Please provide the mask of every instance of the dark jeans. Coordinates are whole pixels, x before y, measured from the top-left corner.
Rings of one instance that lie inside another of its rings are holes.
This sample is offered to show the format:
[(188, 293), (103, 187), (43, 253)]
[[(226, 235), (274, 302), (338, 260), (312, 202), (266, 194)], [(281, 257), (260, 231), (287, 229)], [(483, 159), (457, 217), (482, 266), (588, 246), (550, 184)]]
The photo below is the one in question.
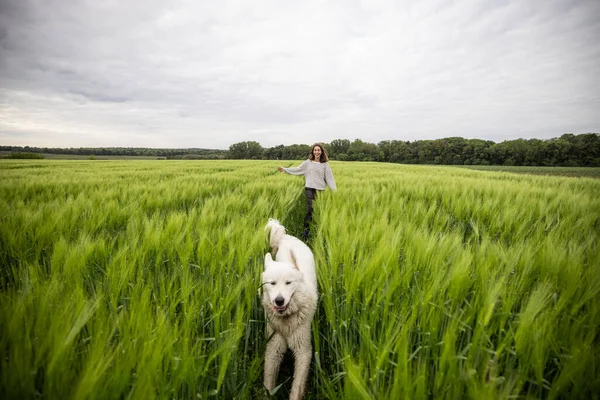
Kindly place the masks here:
[(304, 230), (303, 234), (304, 240), (308, 238), (310, 222), (312, 221), (313, 207), (313, 201), (316, 199), (318, 190), (311, 188), (305, 188), (305, 192), (307, 204), (307, 210), (306, 215), (304, 219)]

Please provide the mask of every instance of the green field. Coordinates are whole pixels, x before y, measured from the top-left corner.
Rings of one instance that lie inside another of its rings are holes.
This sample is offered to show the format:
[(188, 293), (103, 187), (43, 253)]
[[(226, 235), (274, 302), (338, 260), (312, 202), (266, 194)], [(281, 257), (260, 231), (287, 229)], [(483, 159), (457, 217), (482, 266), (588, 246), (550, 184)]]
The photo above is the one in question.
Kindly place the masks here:
[[(166, 157), (152, 156), (122, 156), (100, 155), (85, 155), (65, 154), (43, 153), (32, 153), (42, 155), (44, 159), (59, 160), (154, 160), (163, 159)], [(14, 152), (8, 151), (0, 151), (0, 158), (7, 158)]]
[[(444, 167), (331, 162), (339, 190), (318, 196), (311, 246), (316, 256), (320, 294), (319, 308), (313, 324), (314, 353), (306, 398), (316, 399), (420, 399), (597, 398), (600, 391), (600, 180), (585, 178), (552, 177)], [(269, 398), (261, 387), (266, 323), (257, 293), (267, 241), (263, 227), (269, 217), (279, 218), (292, 234), (300, 234), (304, 207), (302, 178), (276, 173), (277, 161), (123, 161), (1, 160), (0, 165), (0, 348), (1, 399), (94, 399), (198, 399)], [(291, 386), (292, 364), (288, 356), (279, 377), (280, 388), (273, 398), (285, 399)]]
[(467, 168), (476, 170), (517, 173), (532, 174), (537, 175), (560, 176), (581, 177), (600, 178), (600, 168), (594, 167), (549, 167), (527, 166), (493, 166), (473, 165), (471, 166), (460, 166), (463, 168)]

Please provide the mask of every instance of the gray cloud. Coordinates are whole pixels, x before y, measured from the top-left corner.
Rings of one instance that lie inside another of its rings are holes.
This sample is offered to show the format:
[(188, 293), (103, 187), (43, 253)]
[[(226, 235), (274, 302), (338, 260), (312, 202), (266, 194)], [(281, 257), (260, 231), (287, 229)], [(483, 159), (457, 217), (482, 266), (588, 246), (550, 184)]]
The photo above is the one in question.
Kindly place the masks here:
[(226, 148), (237, 141), (257, 140), (265, 146), (359, 138), (372, 142), (389, 139), (412, 140), (459, 136), (500, 141), (520, 137), (550, 138), (566, 132), (600, 131), (600, 45), (600, 3), (594, 0), (584, 1), (556, 0), (535, 2), (466, 0), (458, 2), (439, 0), (416, 2), (357, 0), (353, 1), (255, 2), (130, 1), (123, 4), (115, 1), (6, 0), (0, 3), (0, 144), (52, 146), (122, 146)]

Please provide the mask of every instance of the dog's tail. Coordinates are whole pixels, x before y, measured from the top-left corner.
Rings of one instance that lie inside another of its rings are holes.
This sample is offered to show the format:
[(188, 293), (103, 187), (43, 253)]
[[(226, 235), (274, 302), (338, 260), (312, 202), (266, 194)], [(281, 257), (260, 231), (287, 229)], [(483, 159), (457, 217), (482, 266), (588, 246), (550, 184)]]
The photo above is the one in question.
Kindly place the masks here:
[(270, 218), (268, 222), (265, 227), (265, 230), (270, 231), (270, 245), (272, 249), (277, 249), (281, 240), (282, 240), (286, 233), (285, 227), (280, 224), (278, 220)]

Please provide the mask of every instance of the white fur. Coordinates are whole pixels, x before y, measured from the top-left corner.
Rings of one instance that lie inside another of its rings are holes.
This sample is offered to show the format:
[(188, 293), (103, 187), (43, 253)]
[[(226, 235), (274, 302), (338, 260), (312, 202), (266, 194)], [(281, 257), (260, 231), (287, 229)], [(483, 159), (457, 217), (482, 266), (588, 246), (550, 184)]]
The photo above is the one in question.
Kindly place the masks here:
[(295, 400), (302, 399), (312, 356), (311, 333), (311, 323), (316, 309), (318, 296), (314, 257), (308, 246), (298, 239), (286, 234), (285, 228), (276, 220), (270, 219), (265, 228), (270, 231), (270, 247), (277, 253), (274, 261), (269, 252), (265, 256), (265, 269), (262, 275), (263, 290), (262, 301), (267, 316), (268, 324), (267, 334), (271, 338), (267, 345), (265, 357), (265, 368), (264, 385), (270, 391), (274, 389), (278, 371), (282, 358), (288, 347), (292, 350), (295, 358), (294, 377), (290, 399)]

